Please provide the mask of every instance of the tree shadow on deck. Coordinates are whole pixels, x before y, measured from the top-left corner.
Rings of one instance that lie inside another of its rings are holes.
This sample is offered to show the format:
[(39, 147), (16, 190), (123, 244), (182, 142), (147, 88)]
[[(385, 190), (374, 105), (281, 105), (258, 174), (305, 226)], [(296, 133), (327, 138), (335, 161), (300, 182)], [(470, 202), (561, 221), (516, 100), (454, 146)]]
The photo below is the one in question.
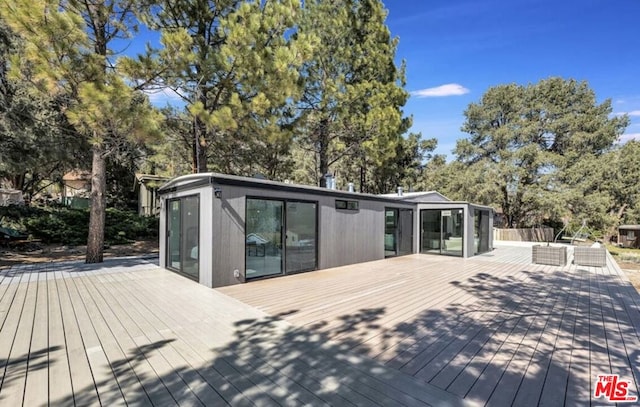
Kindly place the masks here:
[[(387, 329), (378, 339), (381, 344), (372, 356), (392, 367), (460, 396), (495, 405), (534, 405), (543, 404), (560, 405), (589, 404), (597, 374), (615, 373), (632, 382), (633, 395), (637, 395), (640, 362), (638, 354), (638, 331), (630, 315), (639, 310), (629, 303), (627, 287), (615, 278), (579, 269), (574, 272), (564, 271), (544, 272), (521, 270), (521, 276), (498, 277), (485, 273), (479, 273), (465, 281), (450, 281), (451, 285), (472, 297), (474, 301), (449, 304), (444, 310), (425, 310), (414, 318)], [(355, 349), (367, 353), (367, 343)]]
[(59, 345), (33, 351), (32, 352), (8, 359), (0, 359), (0, 402), (6, 398), (1, 389), (11, 388), (13, 381), (24, 378), (27, 374), (47, 368), (52, 361), (49, 357), (49, 354), (60, 350)]
[[(448, 398), (441, 390), (493, 405), (589, 405), (596, 374), (613, 373), (634, 381), (632, 396), (636, 395), (640, 361), (638, 330), (627, 314), (633, 310), (626, 300), (627, 293), (617, 280), (580, 269), (575, 272), (564, 271), (544, 272), (521, 270), (517, 276), (498, 277), (481, 272), (466, 280), (449, 282), (458, 292), (474, 299), (466, 302), (453, 300), (442, 309), (427, 309), (406, 321), (384, 324), (388, 314), (385, 306), (359, 309), (334, 319), (326, 319), (304, 328), (296, 328), (286, 322), (287, 317), (300, 311), (294, 309), (275, 315), (237, 321), (230, 327), (220, 325), (220, 331), (229, 330), (223, 341), (214, 323), (190, 326), (173, 341), (162, 341), (130, 351), (126, 359), (114, 361), (109, 367), (116, 379), (96, 384), (117, 395), (123, 395), (129, 404), (252, 405), (441, 405), (461, 405), (460, 399)], [(55, 401), (85, 405), (96, 401), (95, 387), (76, 391), (76, 398)], [(144, 370), (153, 359), (154, 371)]]

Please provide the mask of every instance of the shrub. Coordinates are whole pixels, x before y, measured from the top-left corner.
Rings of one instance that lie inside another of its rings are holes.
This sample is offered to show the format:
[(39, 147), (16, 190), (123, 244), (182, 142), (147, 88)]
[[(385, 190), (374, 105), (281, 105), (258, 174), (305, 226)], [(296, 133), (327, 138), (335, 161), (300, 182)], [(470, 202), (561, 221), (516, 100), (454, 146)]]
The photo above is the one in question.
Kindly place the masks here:
[[(86, 244), (89, 221), (89, 210), (64, 207), (33, 207), (12, 205), (7, 207), (0, 207), (0, 222), (2, 226), (14, 228), (46, 243), (58, 243), (68, 245), (79, 245)], [(108, 208), (106, 213), (105, 232), (105, 243), (110, 244), (126, 243), (133, 240), (154, 238), (158, 237), (159, 221), (154, 217), (142, 217), (134, 212)]]

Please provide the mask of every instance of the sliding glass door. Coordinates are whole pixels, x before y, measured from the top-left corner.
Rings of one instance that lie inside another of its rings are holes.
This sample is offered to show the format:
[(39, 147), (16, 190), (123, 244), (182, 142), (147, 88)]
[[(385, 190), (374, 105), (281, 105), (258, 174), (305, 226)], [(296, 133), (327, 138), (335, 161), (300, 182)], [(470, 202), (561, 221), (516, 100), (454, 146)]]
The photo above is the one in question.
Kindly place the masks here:
[(317, 266), (317, 217), (316, 203), (300, 202), (286, 202), (286, 247), (285, 254), (286, 274), (315, 270)]
[(180, 243), (181, 239), (181, 201), (177, 199), (168, 201), (167, 228), (167, 267), (177, 270), (181, 270), (181, 247)]
[(421, 234), (421, 253), (433, 253), (440, 254), (442, 240), (441, 231), (441, 226), (442, 226), (440, 210), (420, 210)]
[(441, 211), (442, 229), (442, 235), (441, 254), (457, 256), (461, 257), (463, 254), (463, 209), (452, 209), (450, 210), (445, 210)]
[(168, 268), (181, 273), (197, 281), (199, 281), (199, 198), (197, 195), (167, 200), (168, 207), (167, 218), (167, 256), (166, 263)]
[(283, 244), (283, 222), (284, 204), (280, 201), (260, 199), (246, 199), (246, 245), (245, 249), (246, 275), (247, 279), (283, 274), (283, 258), (282, 254)]
[(413, 251), (413, 209), (385, 208), (385, 230), (384, 243), (385, 257), (390, 257), (411, 254)]
[(450, 255), (463, 257), (463, 237), (464, 223), (463, 218), (464, 214), (463, 209), (449, 209), (445, 210), (433, 209), (421, 210), (420, 216), (421, 228), (421, 252)]
[(317, 203), (309, 202), (247, 198), (246, 205), (246, 245), (245, 250), (246, 278), (249, 279), (314, 270), (317, 268)]

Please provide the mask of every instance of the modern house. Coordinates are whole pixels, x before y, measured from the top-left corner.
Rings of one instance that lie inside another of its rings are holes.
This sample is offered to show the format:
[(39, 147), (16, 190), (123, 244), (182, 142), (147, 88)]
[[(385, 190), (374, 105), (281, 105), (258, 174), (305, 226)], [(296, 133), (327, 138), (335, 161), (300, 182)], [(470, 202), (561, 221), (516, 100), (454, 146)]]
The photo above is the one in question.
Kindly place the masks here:
[(160, 265), (191, 278), (211, 288), (246, 282), (250, 280), (316, 270), (416, 253), (427, 253), (467, 257), (492, 250), (493, 211), (490, 207), (451, 201), (437, 192), (414, 193), (391, 195), (374, 195), (211, 173), (203, 173), (178, 177), (163, 185), (158, 191), (161, 202), (160, 225)]

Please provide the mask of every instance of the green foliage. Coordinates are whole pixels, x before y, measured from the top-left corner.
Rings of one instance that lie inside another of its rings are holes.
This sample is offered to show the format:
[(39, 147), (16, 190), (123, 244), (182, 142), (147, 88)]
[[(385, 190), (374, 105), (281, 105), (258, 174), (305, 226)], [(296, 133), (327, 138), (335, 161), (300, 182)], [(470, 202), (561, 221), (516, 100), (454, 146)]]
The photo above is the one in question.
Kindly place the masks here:
[(31, 197), (41, 189), (43, 180), (58, 180), (75, 163), (86, 163), (87, 156), (83, 149), (87, 145), (77, 140), (77, 136), (62, 113), (63, 99), (51, 97), (40, 92), (29, 82), (28, 78), (10, 78), (8, 74), (8, 61), (10, 54), (20, 48), (19, 41), (0, 18), (0, 179), (15, 189), (22, 190), (27, 198)]
[(145, 84), (156, 89), (169, 87), (177, 92), (187, 105), (188, 122), (190, 127), (188, 140), (193, 153), (189, 156), (194, 172), (210, 169), (223, 172), (245, 174), (256, 171), (276, 172), (281, 157), (287, 155), (291, 132), (287, 127), (290, 123), (286, 106), (299, 95), (298, 68), (309, 53), (309, 42), (305, 34), (292, 36), (300, 9), (300, 2), (296, 0), (257, 1), (253, 0), (200, 1), (196, 2), (160, 0), (141, 17), (151, 28), (162, 32), (162, 49), (150, 50), (148, 54), (135, 60), (125, 60), (127, 71), (133, 78), (149, 76), (149, 72), (162, 70), (160, 75)]
[[(468, 199), (500, 207), (511, 227), (527, 227), (540, 224), (546, 219), (574, 219), (583, 215), (597, 226), (608, 224), (606, 211), (599, 210), (607, 205), (602, 202), (603, 197), (596, 194), (574, 205), (567, 204), (578, 197), (580, 178), (574, 176), (574, 182), (568, 182), (566, 175), (576, 168), (599, 166), (598, 158), (609, 151), (628, 123), (627, 117), (611, 117), (611, 104), (609, 100), (598, 105), (595, 95), (586, 82), (551, 78), (532, 85), (522, 86), (513, 84), (497, 86), (488, 90), (479, 103), (472, 103), (465, 112), (466, 121), (462, 129), (470, 135), (468, 139), (459, 140), (456, 147), (457, 162), (464, 165), (459, 174), (460, 182), (468, 187)], [(476, 174), (482, 174), (485, 181), (476, 186), (471, 185), (479, 180)]]
[(361, 178), (351, 178), (360, 191), (370, 193), (379, 194), (395, 192), (397, 187), (404, 187), (405, 191), (414, 190), (419, 187), (419, 181), (425, 164), (431, 157), (431, 153), (437, 145), (437, 139), (422, 140), (420, 134), (412, 133), (405, 137), (401, 137), (395, 148), (394, 155), (387, 158), (378, 163), (374, 162), (371, 158), (365, 155), (359, 160), (346, 161), (337, 165), (337, 174), (344, 174), (343, 177), (351, 177), (360, 173)]
[(159, 113), (151, 107), (148, 100), (125, 75), (124, 67), (116, 59), (117, 53), (126, 48), (124, 43), (137, 29), (136, 10), (143, 5), (136, 0), (64, 1), (54, 4), (47, 0), (0, 0), (0, 8), (7, 23), (21, 39), (21, 48), (11, 58), (11, 76), (32, 82), (44, 93), (63, 98), (66, 102), (62, 108), (68, 121), (74, 128), (77, 134), (91, 145), (92, 157), (92, 204), (87, 253), (87, 262), (102, 262), (106, 197), (106, 157), (119, 147), (123, 140), (140, 142), (159, 136)]
[(586, 155), (563, 173), (562, 180), (571, 187), (569, 191), (568, 207), (576, 214), (577, 219), (588, 219), (592, 226), (604, 232), (607, 237), (615, 234), (615, 228), (621, 224), (635, 224), (640, 220), (638, 216), (640, 193), (640, 184), (638, 180), (640, 176), (640, 142), (633, 140), (621, 145), (616, 145), (607, 153), (600, 156)]
[[(89, 211), (84, 209), (75, 209), (64, 207), (36, 207), (12, 205), (0, 208), (0, 221), (2, 225), (14, 228), (36, 239), (40, 239), (45, 243), (58, 243), (68, 245), (86, 245), (89, 223)], [(105, 241), (109, 244), (119, 244), (128, 243), (134, 240), (156, 238), (158, 234), (158, 219), (154, 217), (142, 217), (133, 212), (109, 208), (106, 212), (106, 218)]]
[(404, 66), (397, 68), (394, 60), (398, 40), (391, 37), (388, 27), (385, 25), (386, 11), (379, 0), (342, 0), (331, 2), (315, 0), (306, 2), (298, 30), (314, 39), (313, 55), (305, 61), (301, 69), (304, 92), (299, 104), (299, 133), (296, 138), (299, 148), (313, 154), (315, 163), (314, 182), (324, 185), (324, 176), (331, 168), (335, 171), (341, 162), (351, 160), (361, 163), (361, 169), (351, 165), (346, 165), (347, 173), (341, 178), (354, 179), (370, 165), (376, 167), (391, 161), (397, 152), (397, 146), (403, 141), (401, 136), (411, 125), (410, 119), (403, 118), (401, 108), (406, 102), (408, 94), (404, 89)]

